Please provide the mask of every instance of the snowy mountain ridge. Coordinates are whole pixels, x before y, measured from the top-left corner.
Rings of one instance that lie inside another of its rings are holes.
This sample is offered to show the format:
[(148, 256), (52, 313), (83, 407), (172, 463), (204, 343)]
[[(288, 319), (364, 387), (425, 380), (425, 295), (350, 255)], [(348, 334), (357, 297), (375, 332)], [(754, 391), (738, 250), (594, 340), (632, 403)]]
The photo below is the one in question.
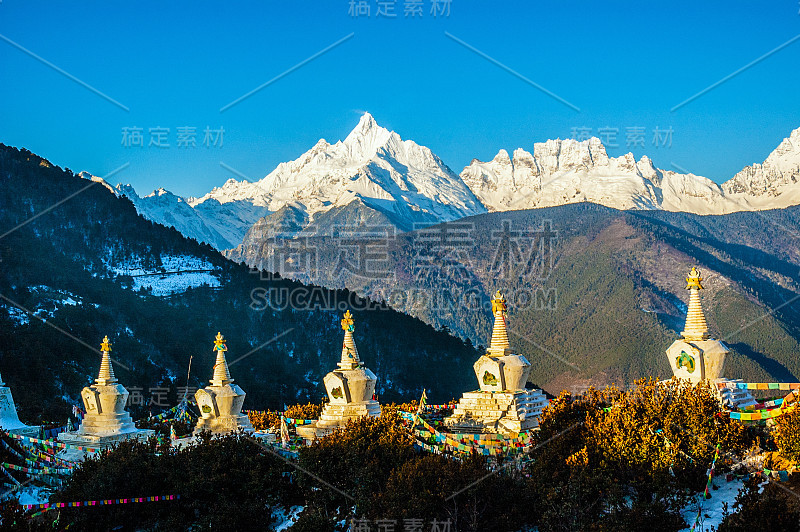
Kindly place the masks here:
[(735, 175), (732, 179), (722, 185), (723, 190), (731, 197), (735, 198), (751, 210), (756, 210), (785, 207), (800, 204), (800, 149), (800, 127), (793, 131), (789, 137), (784, 139), (762, 164), (754, 164), (746, 167)]
[(503, 149), (489, 162), (474, 160), (460, 173), (462, 178), (490, 211), (516, 210), (554, 206), (585, 201), (623, 210), (634, 209), (658, 209), (706, 214), (719, 214), (748, 209), (735, 199), (729, 198), (720, 186), (706, 178), (689, 173), (685, 174), (656, 168), (647, 156), (642, 156), (638, 162), (630, 152), (617, 158), (609, 157), (599, 138), (593, 137), (584, 141), (556, 139), (534, 144), (533, 154), (520, 148), (515, 150), (512, 157)]
[[(331, 145), (322, 138), (309, 150), (293, 161), (281, 163), (266, 177), (253, 183), (231, 179), (200, 198), (182, 198), (161, 190), (144, 197), (134, 196), (131, 188), (118, 189), (133, 201), (140, 213), (151, 220), (173, 226), (186, 235), (211, 244), (220, 249), (232, 248), (242, 242), (246, 232), (258, 219), (288, 207), (301, 211), (310, 223), (316, 215), (347, 206), (356, 201), (382, 214), (402, 230), (408, 230), (419, 224), (431, 224), (486, 212), (483, 205), (461, 179), (429, 149), (410, 140), (402, 140), (398, 134), (379, 126), (367, 112), (346, 138)], [(237, 217), (238, 210), (245, 212)]]
[(322, 138), (309, 150), (295, 160), (279, 164), (276, 169), (258, 182), (252, 183), (231, 180), (200, 198), (189, 202), (194, 208), (212, 199), (222, 204), (238, 200), (246, 200), (275, 212), (285, 206), (298, 207), (313, 219), (314, 214), (347, 205), (359, 198), (366, 204), (380, 210), (388, 210), (414, 221), (441, 222), (484, 212), (483, 206), (455, 173), (427, 148), (409, 140), (402, 140), (398, 134), (379, 126), (370, 114), (366, 112), (345, 140), (330, 144)]
[(175, 228), (182, 234), (198, 241), (207, 243), (218, 249), (226, 249), (233, 246), (236, 241), (240, 241), (247, 229), (262, 216), (268, 213), (266, 209), (245, 201), (237, 201), (221, 204), (215, 200), (194, 206), (186, 199), (161, 188), (143, 197), (138, 196), (132, 186), (119, 184), (115, 189), (119, 195), (123, 195), (132, 201), (139, 214), (152, 221)]
[(324, 138), (295, 160), (281, 163), (259, 182), (231, 179), (199, 198), (183, 198), (161, 188), (142, 198), (129, 186), (118, 185), (115, 190), (131, 199), (140, 213), (148, 219), (177, 228), (181, 233), (223, 250), (240, 245), (253, 225), (271, 226), (267, 219), (279, 211), (282, 218), (289, 208), (302, 227), (317, 220), (341, 220), (334, 213), (352, 204), (363, 211), (347, 220), (366, 220), (372, 211), (404, 232), (420, 224), (432, 224), (485, 212), (538, 208), (587, 201), (618, 209), (657, 209), (705, 214), (722, 214), (739, 211), (780, 208), (800, 203), (800, 127), (794, 131), (760, 164), (749, 165), (721, 186), (702, 176), (656, 168), (646, 155), (637, 161), (631, 153), (611, 158), (600, 140), (595, 137), (583, 141), (556, 139), (534, 144), (532, 153), (518, 147), (511, 156), (502, 148), (491, 161), (474, 160), (457, 175), (431, 150), (378, 125), (370, 114), (366, 112), (346, 138), (330, 145)]

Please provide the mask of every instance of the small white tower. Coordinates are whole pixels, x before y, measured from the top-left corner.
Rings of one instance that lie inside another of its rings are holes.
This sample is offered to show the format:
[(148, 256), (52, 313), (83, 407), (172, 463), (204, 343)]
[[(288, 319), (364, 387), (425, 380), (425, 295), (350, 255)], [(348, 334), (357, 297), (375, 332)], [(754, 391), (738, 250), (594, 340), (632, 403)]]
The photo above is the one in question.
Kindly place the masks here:
[(492, 300), (492, 309), (494, 316), (494, 325), (490, 346), (486, 354), (480, 357), (473, 366), (481, 390), (464, 393), (451, 416), (445, 419), (445, 425), (452, 430), (466, 432), (479, 432), (513, 434), (538, 426), (538, 417), (547, 404), (547, 400), (541, 390), (535, 389), (527, 390), (526, 385), (531, 367), (529, 362), (524, 356), (513, 353), (510, 347), (506, 327), (506, 301), (499, 289)]
[(337, 368), (326, 375), (323, 380), (329, 399), (322, 412), (318, 421), (308, 425), (297, 427), (297, 433), (305, 438), (310, 439), (323, 435), (347, 424), (348, 420), (369, 416), (378, 417), (381, 412), (380, 404), (373, 398), (377, 379), (374, 373), (362, 364), (354, 339), (354, 321), (352, 315), (348, 309), (341, 320), (344, 337), (340, 361)]
[(5, 384), (0, 375), (0, 429), (13, 433), (35, 437), (38, 432), (38, 427), (26, 425), (20, 421), (18, 415), (11, 391)]
[(695, 384), (704, 381), (709, 381), (716, 384), (715, 388), (720, 386), (720, 400), (729, 407), (742, 408), (756, 404), (754, 398), (745, 390), (720, 385), (724, 383), (735, 382), (723, 377), (725, 359), (729, 350), (723, 342), (712, 337), (709, 333), (701, 302), (700, 291), (704, 289), (700, 272), (693, 266), (688, 276), (686, 289), (690, 291), (686, 322), (681, 334), (682, 338), (673, 342), (666, 352), (673, 375), (680, 379), (687, 379)]
[(689, 302), (685, 327), (681, 334), (682, 339), (675, 341), (666, 351), (674, 375), (679, 378), (684, 378), (696, 383), (705, 379), (714, 380), (721, 377), (728, 348), (720, 341), (710, 337), (701, 303), (700, 292), (704, 287), (700, 284), (703, 280), (694, 266), (686, 279), (689, 292)]
[(223, 433), (234, 432), (241, 429), (252, 433), (253, 428), (247, 416), (241, 412), (246, 393), (239, 386), (233, 383), (226, 360), (227, 347), (223, 336), (218, 332), (214, 344), (216, 359), (210, 386), (197, 390), (195, 396), (201, 415), (194, 430), (195, 434), (205, 430), (215, 433)]
[(101, 345), (101, 362), (99, 374), (94, 384), (82, 390), (81, 395), (86, 413), (78, 430), (59, 433), (58, 439), (66, 443), (96, 447), (105, 447), (122, 440), (133, 438), (146, 438), (155, 433), (151, 430), (138, 429), (125, 409), (129, 393), (116, 379), (111, 363), (110, 354), (112, 347), (106, 335)]

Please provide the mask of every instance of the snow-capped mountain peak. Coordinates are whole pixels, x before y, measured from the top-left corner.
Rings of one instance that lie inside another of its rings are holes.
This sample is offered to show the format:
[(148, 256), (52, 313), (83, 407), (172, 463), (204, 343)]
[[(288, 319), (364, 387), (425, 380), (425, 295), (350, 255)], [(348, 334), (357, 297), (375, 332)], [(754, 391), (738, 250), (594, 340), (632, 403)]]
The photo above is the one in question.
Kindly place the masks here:
[(184, 199), (177, 196), (171, 192), (167, 190), (162, 187), (160, 187), (144, 197), (145, 198), (158, 197), (167, 195), (168, 196), (174, 196), (182, 201)]
[(511, 164), (511, 159), (508, 154), (508, 152), (504, 149), (500, 149), (499, 151), (491, 161), (500, 164)]
[[(294, 160), (281, 163), (263, 179), (253, 182), (231, 179), (199, 198), (187, 198), (184, 203), (195, 210), (209, 230), (221, 235), (234, 247), (240, 243), (249, 227), (255, 222), (251, 215), (266, 216), (285, 207), (300, 209), (311, 222), (317, 214), (346, 206), (355, 201), (369, 209), (376, 210), (404, 231), (419, 223), (431, 224), (487, 211), (462, 180), (429, 149), (410, 140), (402, 140), (398, 134), (380, 126), (371, 114), (365, 113), (344, 140), (332, 144), (321, 138), (307, 151)], [(137, 209), (146, 210), (145, 204), (162, 195), (138, 198)], [(170, 225), (167, 212), (151, 213), (156, 221), (163, 219)], [(237, 216), (234, 212), (246, 205), (247, 215)]]
[(357, 153), (363, 156), (368, 156), (377, 152), (377, 149), (386, 144), (393, 133), (390, 131), (378, 125), (373, 116), (367, 112), (360, 119), (357, 125), (344, 140), (343, 144), (349, 147), (354, 155)]
[(481, 213), (485, 210), (469, 189), (431, 150), (410, 140), (402, 140), (398, 134), (378, 125), (372, 115), (366, 112), (344, 140), (332, 145), (322, 140), (296, 160), (279, 164), (275, 170), (255, 184), (261, 193), (252, 200), (262, 203), (274, 212), (287, 205), (300, 205), (310, 215), (346, 205), (358, 198), (366, 205), (383, 211), (388, 210), (390, 216), (398, 216), (413, 225), (411, 218), (433, 222), (451, 220), (465, 215)]
[[(800, 198), (800, 190), (796, 190), (800, 175), (800, 128), (797, 128), (772, 151), (762, 164), (757, 163), (746, 167), (727, 182), (723, 184), (723, 188), (727, 194), (739, 196), (750, 205), (763, 207), (764, 202), (774, 203), (774, 208), (796, 204), (795, 200)], [(782, 196), (782, 200), (777, 199)]]

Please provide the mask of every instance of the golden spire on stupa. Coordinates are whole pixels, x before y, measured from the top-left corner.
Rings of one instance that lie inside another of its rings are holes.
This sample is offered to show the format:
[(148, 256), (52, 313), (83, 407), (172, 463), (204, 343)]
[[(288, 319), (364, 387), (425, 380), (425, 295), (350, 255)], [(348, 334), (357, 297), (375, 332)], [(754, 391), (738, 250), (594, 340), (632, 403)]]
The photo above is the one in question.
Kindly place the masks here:
[(225, 355), (227, 348), (224, 337), (222, 336), (221, 332), (218, 332), (214, 342), (214, 349), (217, 355), (214, 367), (214, 371), (212, 379), (210, 382), (213, 386), (221, 386), (233, 382), (230, 374)]
[(111, 344), (107, 336), (105, 335), (100, 348), (102, 355), (100, 369), (98, 377), (95, 382), (99, 385), (109, 385), (117, 382), (114, 373), (113, 368), (111, 364), (110, 353), (112, 349)]
[(353, 369), (359, 366), (361, 361), (355, 344), (353, 335), (354, 329), (354, 321), (351, 313), (348, 309), (344, 314), (341, 323), (342, 328), (344, 331), (344, 337), (341, 358), (338, 366), (343, 369)]
[(499, 289), (492, 299), (492, 311), (494, 315), (494, 323), (490, 345), (488, 352), (489, 356), (498, 357), (505, 355), (510, 346), (507, 333), (505, 320), (507, 311), (506, 301)]
[(699, 292), (704, 288), (701, 284), (702, 280), (700, 272), (693, 266), (687, 278), (686, 277), (687, 285), (686, 289), (690, 290), (690, 296), (685, 327), (683, 332), (681, 333), (683, 338), (690, 341), (701, 341), (709, 338), (709, 333), (708, 328), (702, 307)]

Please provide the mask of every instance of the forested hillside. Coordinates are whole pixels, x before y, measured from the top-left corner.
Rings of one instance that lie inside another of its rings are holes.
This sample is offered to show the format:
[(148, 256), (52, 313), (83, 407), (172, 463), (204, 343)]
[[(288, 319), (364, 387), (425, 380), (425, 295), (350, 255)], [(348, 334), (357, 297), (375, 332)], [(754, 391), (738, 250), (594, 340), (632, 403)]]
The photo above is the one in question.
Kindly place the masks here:
[(211, 375), (213, 362), (212, 341), (218, 330), (227, 338), (232, 375), (247, 393), (245, 408), (261, 409), (318, 399), (325, 393), (321, 380), (340, 357), (342, 336), (339, 320), (344, 309), (352, 307), (356, 321), (356, 340), (362, 360), (378, 375), (381, 399), (418, 396), (424, 386), (433, 400), (446, 400), (473, 386), (472, 362), (479, 356), (473, 346), (401, 313), (371, 303), (345, 290), (331, 291), (286, 280), (233, 263), (209, 247), (140, 217), (130, 201), (26, 151), (0, 145), (0, 374), (13, 391), (21, 419), (32, 423), (47, 419), (64, 421), (73, 404), (80, 404), (79, 391), (96, 376), (100, 358), (98, 347), (105, 334), (112, 340), (116, 375), (127, 388), (144, 396), (143, 404), (130, 406), (135, 415), (173, 405), (186, 380), (189, 358), (193, 357), (189, 387), (202, 386)]
[[(543, 209), (486, 214), (380, 239), (380, 228), (361, 228), (361, 237), (350, 242), (334, 236), (298, 239), (289, 243), (275, 239), (233, 251), (230, 255), (292, 275), (296, 274), (286, 257), (312, 255), (318, 267), (305, 279), (331, 287), (345, 287), (379, 300), (386, 299), (392, 306), (477, 343), (486, 343), (491, 330), (488, 296), (503, 288), (510, 305), (509, 322), (512, 344), (533, 362), (532, 379), (552, 393), (573, 385), (627, 383), (642, 376), (668, 377), (670, 373), (664, 351), (682, 330), (688, 298), (684, 278), (691, 266), (699, 266), (705, 278), (704, 305), (712, 331), (732, 348), (725, 373), (731, 377), (793, 381), (800, 377), (800, 299), (800, 267), (800, 242), (797, 231), (800, 208), (710, 216), (654, 211), (620, 211), (592, 204), (577, 204)], [(373, 263), (370, 270), (357, 258), (370, 249)]]

